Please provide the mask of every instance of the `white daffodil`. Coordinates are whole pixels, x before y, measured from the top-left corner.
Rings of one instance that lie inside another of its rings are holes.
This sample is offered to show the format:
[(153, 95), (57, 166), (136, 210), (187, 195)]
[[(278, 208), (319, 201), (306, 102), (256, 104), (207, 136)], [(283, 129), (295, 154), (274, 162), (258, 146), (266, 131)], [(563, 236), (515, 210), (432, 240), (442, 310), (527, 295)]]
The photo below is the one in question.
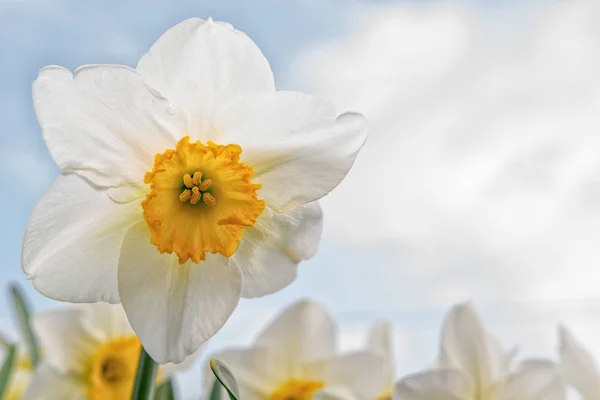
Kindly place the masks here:
[(383, 321), (373, 326), (369, 333), (367, 347), (368, 350), (383, 358), (383, 367), (384, 383), (377, 396), (377, 400), (389, 400), (392, 395), (394, 385), (395, 373), (395, 366), (392, 333), (392, 329), (388, 321)]
[[(17, 350), (17, 360), (10, 378), (10, 382), (5, 395), (4, 400), (18, 400), (22, 398), (23, 394), (27, 389), (30, 383), (33, 372), (33, 367), (29, 356), (24, 346), (20, 345)], [(4, 363), (5, 349), (3, 346), (0, 350), (0, 363)]]
[[(41, 344), (45, 350), (45, 359), (36, 370), (28, 390), (24, 393), (23, 400), (130, 400), (142, 344), (128, 323), (127, 318), (121, 306), (101, 303), (74, 306), (76, 307), (43, 312), (34, 316), (33, 323)], [(193, 355), (177, 366), (170, 364), (161, 367), (159, 378), (174, 371), (178, 367), (187, 367), (194, 357)]]
[(565, 392), (558, 367), (555, 363), (544, 360), (533, 360), (525, 361), (514, 371), (509, 371), (509, 365), (513, 355), (502, 350), (497, 339), (487, 333), (472, 304), (463, 304), (454, 307), (447, 316), (442, 331), (440, 353), (437, 369), (416, 374), (405, 378), (396, 384), (393, 395), (394, 400), (551, 400), (560, 400), (565, 398)]
[(33, 210), (23, 243), (22, 267), (39, 292), (51, 298), (71, 302), (121, 302), (134, 329), (149, 354), (158, 362), (180, 362), (220, 329), (236, 307), (240, 297), (254, 297), (272, 293), (290, 284), (296, 277), (298, 263), (316, 253), (323, 221), (317, 200), (333, 189), (346, 175), (367, 135), (363, 116), (352, 113), (338, 114), (330, 104), (297, 92), (275, 92), (273, 76), (266, 58), (249, 38), (226, 23), (189, 19), (167, 31), (139, 61), (136, 69), (118, 65), (91, 65), (78, 68), (74, 73), (57, 65), (43, 68), (33, 86), (34, 106), (49, 152), (63, 172)]
[(561, 366), (565, 382), (576, 388), (584, 400), (600, 400), (600, 374), (598, 370), (597, 365), (592, 356), (586, 348), (576, 340), (573, 336), (565, 327), (561, 327), (559, 331)]
[[(225, 350), (213, 356), (226, 364), (235, 376), (239, 387), (241, 399), (250, 400), (268, 399), (273, 400), (308, 400), (313, 398), (374, 399), (383, 385), (385, 368), (382, 357), (366, 352), (336, 355), (337, 329), (331, 316), (318, 304), (306, 300), (297, 303), (286, 310), (267, 327), (250, 348)], [(206, 389), (210, 390), (213, 378), (208, 374)]]

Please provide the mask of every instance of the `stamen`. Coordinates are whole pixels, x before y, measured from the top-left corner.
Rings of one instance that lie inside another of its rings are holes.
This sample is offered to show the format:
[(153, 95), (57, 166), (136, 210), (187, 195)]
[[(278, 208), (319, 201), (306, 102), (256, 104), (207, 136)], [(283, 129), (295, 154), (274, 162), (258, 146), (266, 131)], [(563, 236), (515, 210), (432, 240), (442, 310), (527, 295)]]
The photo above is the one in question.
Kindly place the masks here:
[(192, 189), (192, 195), (191, 193), (190, 203), (193, 205), (197, 204), (199, 202), (201, 198), (201, 194), (198, 188), (199, 187), (194, 186)]
[(192, 192), (190, 189), (186, 189), (180, 194), (179, 198), (181, 202), (187, 202), (190, 198), (192, 194)]
[(199, 185), (201, 181), (202, 175), (202, 173), (198, 171), (194, 173), (193, 177), (193, 181), (194, 185)]
[(188, 189), (190, 189), (195, 186), (194, 185), (192, 178), (190, 175), (191, 174), (185, 174), (183, 177), (183, 181), (185, 185)]
[(212, 184), (212, 180), (211, 179), (207, 179), (202, 182), (202, 183), (198, 185), (198, 187), (200, 191), (204, 191), (208, 189), (211, 185)]
[(202, 194), (202, 201), (203, 199), (204, 203), (210, 206), (214, 206), (216, 204), (216, 200), (210, 193), (206, 192)]

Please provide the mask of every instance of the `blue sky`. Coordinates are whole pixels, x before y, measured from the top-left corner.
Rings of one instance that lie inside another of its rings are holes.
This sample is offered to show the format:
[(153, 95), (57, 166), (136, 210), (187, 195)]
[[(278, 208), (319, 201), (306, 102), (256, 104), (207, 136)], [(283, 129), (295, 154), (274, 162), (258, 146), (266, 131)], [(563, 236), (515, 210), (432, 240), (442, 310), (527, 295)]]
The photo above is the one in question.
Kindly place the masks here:
[[(31, 85), (41, 67), (54, 63), (72, 69), (84, 64), (115, 63), (133, 66), (163, 32), (181, 20), (194, 16), (227, 21), (248, 34), (269, 58), (279, 89), (305, 89), (331, 98), (343, 108), (358, 109), (371, 120), (371, 138), (347, 181), (325, 201), (325, 235), (318, 255), (301, 266), (299, 279), (287, 289), (266, 298), (244, 301), (214, 342), (223, 344), (247, 342), (280, 307), (304, 296), (323, 302), (339, 318), (346, 330), (345, 343), (356, 346), (369, 323), (389, 317), (397, 326), (403, 373), (413, 371), (435, 357), (437, 329), (446, 309), (456, 302), (475, 298), (492, 328), (505, 333), (505, 342), (519, 341), (553, 354), (555, 321), (570, 318), (588, 323), (579, 330), (590, 337), (600, 329), (587, 318), (600, 304), (592, 285), (596, 276), (587, 274), (600, 255), (585, 243), (599, 239), (593, 229), (600, 213), (571, 199), (600, 179), (599, 154), (584, 152), (599, 144), (589, 140), (600, 125), (593, 117), (600, 85), (594, 77), (600, 63), (594, 48), (600, 48), (600, 32), (583, 29), (586, 15), (600, 15), (592, 5), (560, 9), (550, 2), (490, 1), (435, 2), (314, 0), (292, 1), (160, 1), (0, 0), (0, 177), (0, 253), (0, 283), (21, 282), (37, 309), (58, 305), (36, 293), (21, 271), (19, 258), (22, 237), (31, 209), (59, 172), (47, 153), (32, 107)], [(373, 188), (383, 193), (371, 210), (364, 210), (345, 200), (353, 182), (366, 177), (373, 180)], [(582, 171), (538, 153), (556, 142), (575, 159), (590, 161)], [(6, 296), (0, 296), (0, 330), (10, 317)], [(518, 180), (527, 177), (545, 179), (543, 188), (538, 181)], [(430, 147), (445, 148), (443, 153), (432, 152)], [(571, 128), (576, 126), (582, 135), (572, 135)]]

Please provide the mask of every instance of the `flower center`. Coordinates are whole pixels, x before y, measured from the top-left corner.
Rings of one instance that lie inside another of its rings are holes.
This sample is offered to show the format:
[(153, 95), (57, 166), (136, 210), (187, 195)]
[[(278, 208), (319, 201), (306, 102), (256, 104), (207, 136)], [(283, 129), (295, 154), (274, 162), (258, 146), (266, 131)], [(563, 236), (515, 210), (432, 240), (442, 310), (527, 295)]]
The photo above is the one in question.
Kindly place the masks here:
[(180, 265), (189, 260), (198, 263), (206, 258), (206, 253), (219, 253), (226, 257), (232, 256), (236, 250), (245, 228), (253, 226), (265, 207), (264, 201), (258, 199), (257, 191), (261, 186), (250, 182), (254, 172), (251, 167), (239, 161), (242, 149), (236, 145), (218, 145), (209, 141), (206, 145), (200, 142), (190, 143), (189, 137), (184, 137), (177, 144), (175, 149), (168, 149), (164, 153), (156, 155), (153, 169), (145, 175), (144, 182), (150, 185), (151, 190), (142, 204), (144, 215), (151, 232), (151, 241), (161, 253), (177, 253)]
[(215, 198), (207, 191), (212, 186), (212, 180), (208, 179), (202, 180), (202, 174), (200, 171), (196, 171), (192, 177), (188, 174), (183, 175), (183, 180), (185, 187), (179, 197), (181, 202), (189, 202), (193, 205), (197, 204), (201, 199), (206, 204), (212, 206), (216, 204)]
[(88, 375), (88, 394), (91, 399), (98, 400), (125, 400), (130, 398), (135, 378), (141, 348), (141, 344), (137, 336), (119, 338), (104, 344), (98, 349), (89, 362)]
[(282, 385), (270, 396), (269, 400), (310, 400), (316, 391), (324, 387), (324, 383), (320, 381), (308, 381), (292, 379)]
[(392, 393), (391, 391), (387, 391), (379, 395), (376, 399), (377, 400), (391, 400), (392, 398)]

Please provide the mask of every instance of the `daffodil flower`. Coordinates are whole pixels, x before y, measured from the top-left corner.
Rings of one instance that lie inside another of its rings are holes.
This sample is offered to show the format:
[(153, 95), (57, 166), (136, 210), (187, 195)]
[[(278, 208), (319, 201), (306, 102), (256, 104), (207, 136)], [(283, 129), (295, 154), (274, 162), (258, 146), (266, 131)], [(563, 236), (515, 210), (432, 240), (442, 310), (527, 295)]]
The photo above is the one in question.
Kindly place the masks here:
[[(58, 301), (122, 303), (132, 326), (150, 355), (160, 363), (181, 361), (221, 328), (237, 305), (240, 297), (257, 297), (278, 291), (295, 280), (298, 263), (314, 255), (320, 239), (322, 215), (317, 200), (333, 189), (345, 177), (366, 137), (364, 117), (354, 113), (338, 114), (330, 104), (297, 92), (277, 92), (268, 62), (251, 39), (226, 23), (189, 19), (167, 31), (140, 60), (136, 69), (118, 65), (87, 65), (73, 72), (55, 65), (42, 69), (33, 86), (34, 107), (50, 154), (63, 171), (35, 208), (26, 231), (22, 254), (22, 267), (39, 292)], [(361, 187), (356, 190), (356, 202), (368, 198), (368, 190)]]
[[(34, 328), (46, 353), (44, 360), (35, 372), (28, 389), (23, 396), (23, 400), (130, 400), (142, 344), (133, 331), (121, 306), (102, 303), (95, 303), (37, 313), (33, 318)], [(162, 366), (159, 372), (159, 380), (182, 368), (187, 368), (195, 359), (195, 354), (189, 357), (181, 364), (169, 364)]]
[(486, 331), (472, 304), (468, 303), (455, 306), (447, 316), (441, 333), (440, 355), (436, 369), (419, 373), (406, 377), (396, 384), (393, 395), (393, 400), (428, 400), (432, 399), (445, 400), (564, 400), (565, 392), (559, 369), (555, 363), (545, 360), (525, 360), (514, 371), (509, 368), (514, 352), (503, 352), (498, 341)]
[[(10, 382), (4, 397), (5, 400), (20, 400), (27, 389), (30, 383), (33, 372), (33, 365), (24, 345), (18, 345), (17, 350), (17, 358), (16, 363), (13, 367), (13, 372), (10, 378)], [(0, 346), (0, 364), (2, 364), (5, 356), (5, 348)]]
[(564, 377), (567, 383), (573, 386), (580, 394), (583, 400), (596, 400), (600, 399), (600, 373), (593, 357), (589, 351), (580, 343), (575, 338), (567, 328), (561, 327), (559, 330), (561, 366)]
[[(247, 400), (278, 400), (343, 399), (370, 400), (376, 397), (385, 380), (383, 358), (367, 351), (340, 355), (336, 353), (337, 329), (334, 320), (321, 306), (313, 302), (304, 300), (297, 303), (287, 309), (268, 326), (259, 336), (252, 347), (223, 350), (213, 356), (227, 365), (235, 377), (240, 391), (240, 398)], [(205, 374), (209, 378), (205, 385), (208, 390), (212, 387), (210, 374)]]
[(373, 326), (369, 333), (367, 346), (367, 350), (381, 357), (383, 361), (382, 365), (383, 369), (383, 385), (380, 389), (378, 394), (375, 400), (390, 400), (393, 392), (395, 373), (395, 364), (394, 359), (395, 357), (393, 348), (392, 329), (388, 321), (381, 321)]

